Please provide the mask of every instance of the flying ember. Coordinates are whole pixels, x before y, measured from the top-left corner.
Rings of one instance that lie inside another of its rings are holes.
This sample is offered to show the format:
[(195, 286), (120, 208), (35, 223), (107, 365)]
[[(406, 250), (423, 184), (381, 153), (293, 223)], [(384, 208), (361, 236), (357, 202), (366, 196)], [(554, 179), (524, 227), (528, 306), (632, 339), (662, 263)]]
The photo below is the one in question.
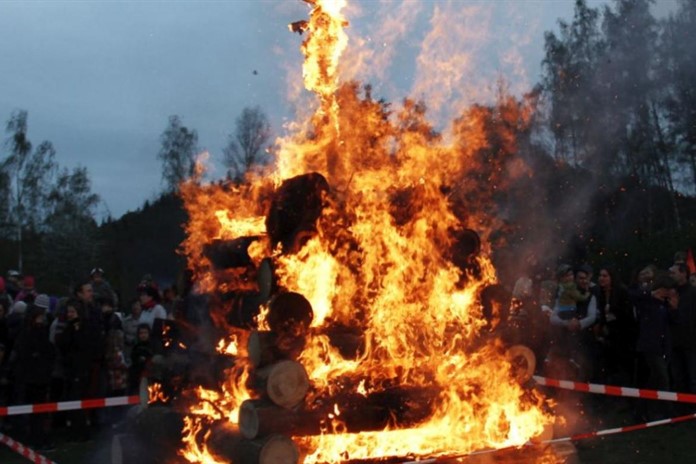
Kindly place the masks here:
[[(349, 44), (343, 0), (304, 0), (312, 7), (308, 20), (291, 24), (291, 30), (301, 34), (305, 88), (316, 96), (311, 117), (295, 124), (290, 134), (276, 141), (276, 163), (262, 171), (249, 172), (240, 184), (202, 185), (195, 178), (181, 187), (189, 217), (183, 248), (200, 290), (213, 296), (209, 307), (217, 328), (225, 335), (215, 342), (219, 353), (235, 358), (218, 387), (189, 390), (185, 442), (180, 454), (192, 463), (261, 461), (327, 463), (386, 458), (421, 459), (463, 455), (479, 450), (521, 446), (539, 436), (553, 421), (543, 397), (521, 386), (505, 353), (506, 347), (491, 331), (483, 314), (482, 294), (496, 284), (489, 239), (497, 220), (486, 213), (492, 195), (466, 184), (479, 173), (496, 171), (476, 158), (477, 151), (491, 143), (482, 108), (473, 107), (452, 123), (452, 141), (445, 141), (426, 119), (425, 103), (406, 100), (398, 110), (373, 97), (370, 87), (341, 79), (341, 56)], [(500, 105), (502, 118), (511, 128), (527, 124), (527, 110), (511, 97)], [(515, 138), (502, 131), (497, 139), (513, 153)]]

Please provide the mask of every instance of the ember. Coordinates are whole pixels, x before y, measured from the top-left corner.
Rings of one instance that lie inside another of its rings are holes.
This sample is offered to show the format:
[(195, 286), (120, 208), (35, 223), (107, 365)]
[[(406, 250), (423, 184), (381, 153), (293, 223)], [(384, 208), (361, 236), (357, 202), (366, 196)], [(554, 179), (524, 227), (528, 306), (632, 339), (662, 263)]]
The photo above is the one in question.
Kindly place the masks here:
[[(303, 33), (305, 87), (318, 96), (313, 117), (288, 137), (279, 140), (276, 166), (265, 174), (248, 173), (242, 186), (201, 186), (193, 180), (181, 187), (190, 219), (184, 248), (201, 290), (216, 296), (211, 308), (216, 324), (230, 334), (218, 344), (218, 351), (237, 357), (220, 389), (198, 389), (188, 415), (186, 447), (181, 454), (191, 462), (296, 462), (302, 453), (305, 463), (460, 455), (482, 449), (521, 446), (540, 434), (552, 421), (540, 396), (519, 386), (502, 343), (490, 331), (483, 316), (481, 294), (496, 282), (487, 239), (491, 231), (480, 227), (494, 223), (472, 208), (454, 213), (453, 196), (462, 190), (461, 181), (478, 168), (471, 154), (487, 142), (476, 111), (468, 112), (456, 122), (456, 142), (447, 146), (426, 121), (422, 107), (409, 101), (395, 114), (355, 83), (341, 83), (339, 59), (348, 42), (342, 1), (314, 0), (309, 21), (293, 23), (290, 29)], [(524, 121), (524, 109), (510, 104), (510, 121)]]

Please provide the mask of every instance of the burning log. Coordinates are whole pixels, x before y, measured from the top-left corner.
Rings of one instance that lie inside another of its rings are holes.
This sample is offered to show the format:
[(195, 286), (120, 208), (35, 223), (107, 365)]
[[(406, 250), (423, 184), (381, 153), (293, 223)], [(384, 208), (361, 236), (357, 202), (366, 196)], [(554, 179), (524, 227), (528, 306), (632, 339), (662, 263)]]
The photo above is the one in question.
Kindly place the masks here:
[(305, 369), (300, 363), (290, 360), (284, 360), (263, 368), (256, 370), (252, 381), (255, 388), (263, 392), (273, 403), (284, 408), (292, 408), (298, 405), (304, 398), (309, 389), (309, 379)]
[(520, 383), (522, 384), (531, 379), (534, 374), (536, 367), (536, 358), (534, 352), (529, 348), (523, 345), (513, 345), (506, 350), (506, 356), (512, 366), (513, 377)]
[(316, 228), (316, 221), (320, 216), (324, 207), (324, 196), (330, 189), (328, 182), (320, 173), (308, 173), (285, 180), (278, 189), (274, 192), (266, 219), (266, 229), (273, 248), (278, 243), (282, 244), (284, 252), (295, 252), (305, 244), (297, 240), (299, 232), (314, 232)]
[(228, 423), (223, 424), (216, 424), (212, 429), (208, 445), (209, 451), (219, 460), (231, 462), (237, 464), (296, 464), (299, 459), (299, 450), (290, 438), (280, 435), (271, 435), (255, 440), (245, 440), (237, 428)]
[(428, 418), (434, 412), (432, 403), (439, 391), (429, 387), (406, 387), (400, 386), (363, 396), (355, 393), (341, 395), (327, 400), (311, 409), (284, 410), (265, 400), (247, 400), (240, 406), (239, 425), (241, 434), (250, 439), (270, 434), (283, 434), (296, 436), (315, 435), (322, 433), (332, 433), (331, 420), (335, 417), (341, 424), (337, 426), (341, 432), (356, 433), (356, 432), (381, 430), (391, 424), (398, 424), (400, 428), (412, 426)]
[(363, 331), (356, 327), (350, 327), (336, 324), (329, 327), (320, 332), (327, 335), (331, 345), (337, 348), (342, 357), (346, 359), (355, 359), (365, 352), (365, 339)]
[(313, 310), (311, 304), (303, 295), (293, 292), (287, 292), (276, 295), (270, 302), (267, 322), (271, 331), (278, 333), (297, 333), (298, 335), (306, 330), (312, 322), (313, 316)]
[(481, 243), (479, 235), (474, 231), (470, 229), (460, 229), (452, 231), (453, 242), (450, 247), (451, 262), (463, 270), (472, 270), (472, 258), (479, 254)]
[(227, 300), (227, 312), (225, 317), (225, 321), (232, 326), (244, 329), (252, 329), (257, 325), (256, 318), (259, 314), (261, 305), (267, 301), (267, 296), (265, 299), (259, 292), (253, 292), (241, 293), (226, 294)]
[(354, 359), (364, 352), (365, 346), (364, 334), (357, 328), (340, 325), (332, 325), (326, 328), (312, 330), (305, 335), (301, 333), (293, 333), (283, 332), (279, 333), (268, 331), (252, 331), (247, 341), (247, 351), (251, 364), (257, 368), (266, 366), (282, 360), (296, 360), (306, 345), (309, 337), (326, 335), (331, 345), (336, 348), (345, 359)]
[(252, 331), (248, 339), (247, 346), (248, 355), (252, 365), (257, 368), (267, 366), (278, 361), (285, 360), (295, 360), (302, 351), (306, 343), (305, 337), (295, 337), (268, 331)]
[(241, 237), (231, 240), (221, 240), (217, 239), (208, 244), (203, 247), (203, 253), (217, 269), (240, 268), (245, 268), (254, 265), (248, 253), (248, 248), (251, 243), (260, 239), (260, 236), (250, 236), (248, 237)]
[(275, 287), (275, 279), (272, 261), (270, 258), (264, 258), (259, 264), (257, 272), (257, 282), (259, 290), (259, 296), (264, 302), (269, 299)]

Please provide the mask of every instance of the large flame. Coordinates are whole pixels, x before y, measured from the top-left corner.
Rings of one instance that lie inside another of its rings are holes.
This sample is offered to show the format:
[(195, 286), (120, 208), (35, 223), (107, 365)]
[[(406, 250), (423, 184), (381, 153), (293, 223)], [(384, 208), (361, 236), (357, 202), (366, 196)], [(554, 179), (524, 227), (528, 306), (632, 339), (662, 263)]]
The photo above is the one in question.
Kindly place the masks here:
[[(269, 196), (284, 178), (315, 171), (326, 177), (332, 189), (314, 234), (299, 251), (291, 254), (263, 240), (252, 255), (256, 263), (264, 255), (273, 257), (280, 286), (305, 296), (312, 304), (317, 335), (311, 337), (299, 360), (306, 368), (316, 395), (330, 396), (340, 388), (336, 379), (353, 378), (356, 393), (364, 394), (385, 384), (433, 387), (435, 408), (429, 418), (413, 426), (369, 433), (329, 433), (313, 437), (292, 437), (306, 450), (305, 462), (333, 462), (389, 456), (436, 456), (466, 453), (474, 450), (522, 445), (539, 434), (552, 420), (542, 409), (542, 399), (519, 386), (512, 377), (500, 343), (482, 336), (485, 328), (479, 301), (480, 290), (497, 281), (486, 244), (469, 268), (462, 269), (451, 261), (452, 231), (473, 228), (486, 240), (496, 225), (495, 218), (485, 214), (496, 190), (501, 168), (480, 153), (490, 146), (493, 131), (502, 153), (515, 153), (515, 131), (528, 120), (524, 104), (502, 94), (496, 113), (485, 107), (472, 107), (453, 123), (451, 142), (445, 143), (425, 118), (425, 106), (407, 99), (398, 111), (373, 98), (369, 89), (339, 79), (339, 60), (348, 43), (343, 14), (344, 0), (312, 0), (310, 19), (301, 29), (308, 34), (303, 44), (305, 87), (319, 97), (314, 115), (290, 135), (277, 141), (277, 164), (263, 176), (249, 173), (244, 186), (200, 186), (194, 180), (181, 186), (190, 219), (184, 249), (203, 291), (233, 290), (229, 275), (215, 271), (202, 250), (212, 239), (230, 239), (247, 235), (264, 235)], [(219, 392), (199, 390), (187, 424), (190, 433), (184, 455), (191, 462), (215, 462), (197, 436), (201, 417), (224, 418), (236, 423), (236, 411), (243, 400), (253, 396), (244, 386), (249, 367), (243, 363), (231, 369), (229, 383)], [(344, 359), (319, 330), (329, 323), (361, 328), (366, 347), (358, 359)], [(220, 341), (219, 350), (244, 355), (234, 337)], [(342, 404), (337, 404), (333, 423), (340, 424)], [(482, 177), (491, 190), (481, 189)]]

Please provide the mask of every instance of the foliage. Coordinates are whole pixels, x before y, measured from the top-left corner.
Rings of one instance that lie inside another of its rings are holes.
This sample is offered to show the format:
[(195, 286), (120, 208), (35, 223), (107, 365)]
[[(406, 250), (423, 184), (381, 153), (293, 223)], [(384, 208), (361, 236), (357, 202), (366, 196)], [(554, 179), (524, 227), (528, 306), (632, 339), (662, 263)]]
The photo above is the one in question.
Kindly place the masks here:
[(223, 150), (223, 162), (233, 177), (239, 180), (242, 176), (256, 165), (266, 164), (269, 160), (269, 156), (264, 151), (264, 147), (270, 138), (271, 132), (270, 124), (267, 117), (260, 107), (245, 107), (235, 122), (235, 131), (228, 136), (228, 144)]
[(198, 140), (198, 135), (196, 130), (191, 130), (181, 124), (180, 116), (172, 115), (169, 119), (168, 125), (160, 137), (161, 143), (161, 147), (157, 157), (162, 163), (162, 179), (165, 185), (165, 192), (174, 192), (178, 190), (180, 184), (185, 180), (193, 175), (195, 171), (195, 163), (198, 150), (197, 146)]

